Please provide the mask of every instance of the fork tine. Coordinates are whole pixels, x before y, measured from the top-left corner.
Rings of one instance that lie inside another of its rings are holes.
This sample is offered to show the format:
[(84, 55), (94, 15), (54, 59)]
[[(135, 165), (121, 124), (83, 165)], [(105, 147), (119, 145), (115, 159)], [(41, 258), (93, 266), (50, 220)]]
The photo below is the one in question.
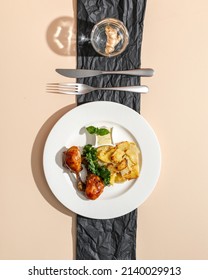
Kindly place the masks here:
[(57, 83), (49, 83), (51, 84), (47, 84), (46, 90), (49, 92), (58, 92), (62, 91), (62, 93), (66, 92), (64, 91), (75, 92), (77, 88), (75, 86), (71, 86), (61, 85)]
[(59, 83), (59, 85), (64, 85), (69, 86), (73, 85), (71, 86), (79, 86), (81, 84), (77, 83), (61, 83), (63, 82)]
[(64, 82), (60, 82), (58, 83), (47, 83), (47, 85), (64, 85), (68, 86), (72, 85), (75, 86), (82, 85), (79, 83), (68, 83)]
[(61, 86), (72, 87), (78, 87), (82, 84), (76, 83), (47, 83), (47, 86), (60, 86), (63, 87)]
[(48, 93), (63, 94), (75, 95), (80, 94), (78, 90), (78, 85), (75, 83), (48, 83), (46, 89), (46, 90)]
[(76, 89), (79, 87), (75, 86), (69, 86), (63, 85), (59, 85), (58, 88), (63, 89)]
[(47, 87), (46, 90), (58, 90), (67, 91), (67, 90), (71, 91), (75, 91), (78, 89), (74, 87), (61, 87), (57, 86), (59, 87), (53, 86), (51, 87)]
[(67, 91), (76, 91), (77, 89), (78, 88), (70, 87), (47, 87), (46, 90), (56, 90), (60, 91), (58, 90)]
[(55, 84), (54, 84), (47, 85), (47, 88), (78, 88), (78, 86), (73, 85), (69, 85)]
[(76, 95), (81, 94), (76, 91), (69, 91), (55, 90), (48, 90), (47, 93), (60, 94)]
[(47, 90), (52, 91), (58, 92), (61, 93), (66, 93), (66, 95), (69, 91), (70, 93), (68, 94), (72, 94), (71, 92), (73, 92), (73, 94), (80, 94), (85, 94), (91, 91), (92, 91), (93, 88), (87, 85), (82, 84), (78, 83), (48, 83), (47, 86)]
[(50, 91), (51, 90), (55, 90), (60, 91), (58, 90), (67, 91), (77, 91), (77, 88), (73, 88), (61, 87), (49, 87), (45, 89)]

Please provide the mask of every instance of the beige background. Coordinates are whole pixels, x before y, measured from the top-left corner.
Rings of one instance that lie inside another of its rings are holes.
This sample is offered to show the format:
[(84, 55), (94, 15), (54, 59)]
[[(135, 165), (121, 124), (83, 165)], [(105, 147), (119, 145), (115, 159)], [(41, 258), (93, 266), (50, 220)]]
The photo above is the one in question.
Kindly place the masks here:
[[(144, 28), (142, 55), (142, 66), (155, 68), (154, 78), (143, 78), (141, 83), (149, 85), (150, 93), (142, 98), (142, 114), (151, 124), (158, 136), (161, 145), (163, 161), (161, 175), (155, 191), (139, 209), (137, 247), (137, 259), (208, 259), (208, 177), (207, 166), (208, 152), (207, 148), (208, 138), (207, 126), (208, 112), (207, 108), (208, 98), (207, 90), (208, 48), (207, 30), (208, 22), (207, 12), (208, 8), (207, 0), (193, 1), (148, 0)], [(50, 192), (44, 179), (41, 163), (43, 145), (48, 133), (55, 122), (67, 111), (75, 105), (75, 99), (68, 96), (51, 95), (45, 92), (45, 83), (64, 81), (53, 69), (60, 67), (76, 67), (76, 58), (59, 55), (49, 48), (46, 38), (48, 27), (56, 18), (66, 16), (74, 17), (76, 1), (59, 0), (30, 1), (26, 0), (16, 1), (1, 1), (0, 18), (0, 75), (1, 79), (0, 88), (1, 107), (0, 114), (1, 148), (0, 156), (0, 213), (1, 217), (0, 244), (0, 259), (73, 259), (75, 250), (75, 234), (76, 222), (75, 215), (61, 205)]]

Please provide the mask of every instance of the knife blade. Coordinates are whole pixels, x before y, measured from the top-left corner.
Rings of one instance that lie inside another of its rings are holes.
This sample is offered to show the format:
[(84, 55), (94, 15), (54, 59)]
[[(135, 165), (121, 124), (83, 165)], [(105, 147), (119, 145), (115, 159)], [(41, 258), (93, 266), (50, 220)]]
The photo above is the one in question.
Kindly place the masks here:
[(120, 71), (105, 71), (97, 70), (79, 69), (55, 69), (55, 71), (61, 75), (68, 77), (75, 78), (79, 78), (90, 77), (108, 74), (130, 75), (137, 76), (145, 77), (149, 77), (153, 76), (154, 72), (154, 70), (150, 68), (139, 68), (141, 69), (136, 69)]

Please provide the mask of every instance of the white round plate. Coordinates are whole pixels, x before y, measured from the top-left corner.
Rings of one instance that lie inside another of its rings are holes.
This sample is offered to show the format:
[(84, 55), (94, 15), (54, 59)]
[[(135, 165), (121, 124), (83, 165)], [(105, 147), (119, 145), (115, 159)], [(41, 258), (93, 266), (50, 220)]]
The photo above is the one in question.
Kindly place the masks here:
[[(97, 101), (81, 105), (63, 115), (54, 126), (49, 134), (45, 144), (43, 156), (43, 166), (47, 182), (53, 193), (60, 202), (73, 212), (89, 218), (104, 219), (114, 218), (128, 213), (135, 209), (144, 202), (153, 190), (157, 182), (160, 173), (161, 159), (160, 145), (153, 130), (146, 120), (140, 114), (126, 106), (114, 102), (104, 101)], [(84, 194), (77, 190), (74, 176), (62, 166), (62, 157), (63, 151), (72, 146), (78, 146), (82, 147), (87, 144), (93, 144), (92, 139), (85, 131), (85, 127), (90, 125), (99, 126), (113, 127), (113, 137), (114, 143), (125, 141), (133, 141), (139, 146), (141, 153), (140, 161), (141, 165), (140, 176), (136, 179), (127, 181), (122, 184), (117, 184), (105, 187), (104, 191), (98, 199), (94, 200), (87, 199)]]

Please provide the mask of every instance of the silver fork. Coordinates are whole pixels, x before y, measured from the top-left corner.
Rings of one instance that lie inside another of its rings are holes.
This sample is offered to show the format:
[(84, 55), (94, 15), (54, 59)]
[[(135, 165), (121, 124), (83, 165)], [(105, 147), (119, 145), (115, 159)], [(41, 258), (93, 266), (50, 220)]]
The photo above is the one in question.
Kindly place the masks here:
[(47, 92), (73, 95), (77, 95), (86, 94), (93, 91), (98, 90), (104, 90), (123, 91), (130, 92), (143, 93), (147, 93), (148, 91), (148, 87), (143, 85), (135, 86), (115, 87), (108, 87), (102, 88), (104, 87), (98, 88), (89, 86), (85, 84), (75, 83), (50, 83), (48, 84), (47, 85)]

